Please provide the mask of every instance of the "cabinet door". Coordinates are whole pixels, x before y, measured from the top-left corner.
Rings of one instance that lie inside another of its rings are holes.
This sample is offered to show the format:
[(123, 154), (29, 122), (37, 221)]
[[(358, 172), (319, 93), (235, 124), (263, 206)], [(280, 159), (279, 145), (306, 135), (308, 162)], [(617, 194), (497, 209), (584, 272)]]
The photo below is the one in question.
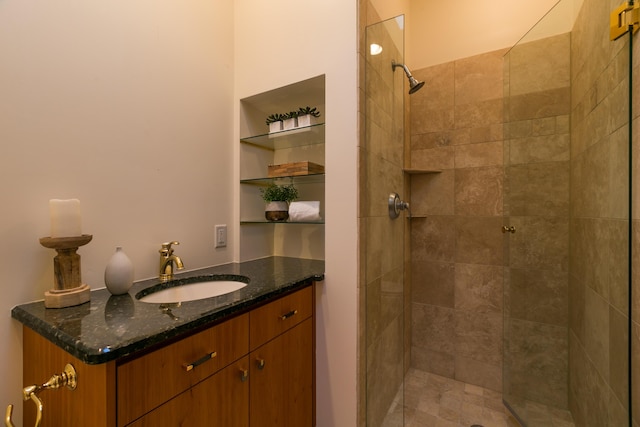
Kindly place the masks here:
[(117, 369), (117, 389), (118, 403), (117, 417), (119, 426), (124, 426), (198, 383), (248, 353), (248, 315), (244, 314), (140, 357), (119, 365)]
[(251, 427), (310, 427), (314, 424), (313, 413), (313, 318), (309, 318), (303, 322), (255, 350), (250, 355), (250, 423)]
[(135, 427), (174, 427), (178, 426), (193, 427), (249, 427), (248, 417), (249, 411), (248, 405), (249, 399), (249, 381), (246, 375), (249, 361), (246, 356), (241, 359), (177, 396), (168, 402), (128, 426)]

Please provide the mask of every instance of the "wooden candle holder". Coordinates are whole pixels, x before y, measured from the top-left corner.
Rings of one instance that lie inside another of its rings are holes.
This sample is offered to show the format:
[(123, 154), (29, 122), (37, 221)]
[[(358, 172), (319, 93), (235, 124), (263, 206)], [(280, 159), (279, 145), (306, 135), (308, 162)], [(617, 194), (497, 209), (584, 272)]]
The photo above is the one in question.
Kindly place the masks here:
[(80, 236), (55, 238), (49, 237), (40, 238), (40, 244), (44, 247), (57, 250), (57, 254), (54, 258), (54, 288), (45, 292), (45, 299), (44, 303), (46, 308), (63, 308), (82, 304), (90, 300), (90, 287), (82, 283), (81, 276), (81, 257), (76, 253), (79, 247), (88, 244), (92, 239), (92, 235), (84, 234)]

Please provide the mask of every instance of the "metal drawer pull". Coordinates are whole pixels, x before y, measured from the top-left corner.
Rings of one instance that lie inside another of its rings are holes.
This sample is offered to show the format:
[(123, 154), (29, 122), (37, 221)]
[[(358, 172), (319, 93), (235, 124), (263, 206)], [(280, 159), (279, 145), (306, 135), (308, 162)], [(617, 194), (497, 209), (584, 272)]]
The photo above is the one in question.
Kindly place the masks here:
[(281, 316), (280, 315), (281, 320), (285, 320), (297, 314), (298, 312), (298, 310), (293, 310), (289, 312)]
[(257, 358), (256, 361), (257, 367), (259, 370), (263, 370), (265, 366), (265, 360), (260, 358)]
[(248, 374), (248, 370), (242, 369), (240, 369), (240, 376), (241, 382), (246, 382), (248, 378), (249, 372)]
[(183, 364), (183, 368), (184, 368), (186, 372), (188, 372), (192, 370), (198, 366), (213, 358), (217, 356), (217, 352), (213, 352), (209, 354), (208, 354), (194, 362), (190, 364)]

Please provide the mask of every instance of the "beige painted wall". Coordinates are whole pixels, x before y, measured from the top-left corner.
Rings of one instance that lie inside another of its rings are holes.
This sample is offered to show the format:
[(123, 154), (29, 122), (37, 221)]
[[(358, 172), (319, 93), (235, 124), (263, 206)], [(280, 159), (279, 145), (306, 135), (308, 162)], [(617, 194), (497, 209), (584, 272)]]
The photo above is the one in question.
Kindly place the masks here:
[(52, 287), (54, 252), (39, 245), (38, 239), (50, 233), (48, 199), (77, 197), (82, 201), (83, 231), (94, 236), (92, 242), (80, 249), (83, 280), (94, 289), (103, 287), (104, 268), (116, 246), (121, 245), (135, 264), (135, 279), (156, 276), (159, 243), (172, 239), (182, 242), (176, 249), (188, 269), (232, 261), (233, 239), (225, 250), (213, 249), (214, 224), (229, 224), (231, 237), (235, 234), (232, 205), (233, 189), (229, 181), (232, 175), (233, 65), (233, 1), (180, 0), (160, 3), (148, 0), (136, 2), (29, 2), (7, 0), (0, 2), (0, 135), (2, 158), (0, 197), (3, 201), (0, 254), (3, 264), (0, 333), (0, 376), (5, 380), (0, 392), (0, 405), (16, 404), (15, 421), (21, 425), (21, 325), (9, 317), (13, 305), (43, 298), (44, 291)]
[[(0, 392), (0, 405), (16, 404), (15, 422), (21, 425), (21, 327), (8, 316), (12, 306), (40, 298), (52, 285), (52, 252), (39, 245), (38, 238), (49, 234), (48, 199), (76, 197), (82, 201), (84, 232), (95, 235), (93, 241), (81, 250), (83, 280), (93, 288), (103, 287), (103, 270), (116, 245), (122, 245), (135, 264), (137, 280), (156, 275), (159, 243), (174, 238), (182, 243), (176, 250), (190, 269), (232, 261), (237, 252), (237, 184), (238, 99), (323, 73), (327, 75), (327, 181), (326, 216), (327, 240), (327, 279), (320, 288), (318, 332), (319, 425), (351, 425), (355, 423), (356, 272), (356, 5), (334, 1), (294, 8), (285, 2), (230, 1), (212, 2), (193, 0), (157, 3), (145, 1), (134, 4), (118, 1), (107, 4), (59, 2), (54, 5), (7, 0), (0, 4), (0, 139), (3, 145), (3, 219), (0, 232), (5, 242), (0, 250), (7, 267), (2, 282), (4, 293), (0, 308), (6, 319), (0, 322), (0, 374), (6, 383)], [(229, 246), (221, 251), (213, 248), (214, 224), (229, 225)], [(326, 348), (341, 348), (331, 354)]]
[[(407, 65), (412, 69), (418, 69), (512, 46), (520, 40), (559, 0), (546, 0), (522, 2), (516, 2), (509, 0), (464, 0), (453, 3), (439, 0), (406, 0), (395, 2), (387, 0), (373, 0), (372, 2), (383, 20), (406, 12), (407, 23), (406, 46)], [(567, 16), (575, 16), (579, 10), (583, 0), (564, 0), (561, 5), (562, 9), (552, 13), (558, 19), (546, 19), (547, 25), (537, 28), (537, 33), (530, 37), (545, 37), (570, 31), (573, 25), (574, 19), (566, 19)]]
[[(353, 426), (356, 422), (356, 380), (357, 250), (357, 88), (356, 3), (340, 0), (306, 3), (294, 3), (284, 0), (236, 0), (235, 45), (236, 99), (240, 99), (322, 74), (326, 74), (326, 123), (325, 168), (327, 173), (325, 184), (325, 244), (326, 280), (318, 287), (317, 304), (317, 426)], [(235, 130), (239, 128), (238, 103), (234, 104)]]

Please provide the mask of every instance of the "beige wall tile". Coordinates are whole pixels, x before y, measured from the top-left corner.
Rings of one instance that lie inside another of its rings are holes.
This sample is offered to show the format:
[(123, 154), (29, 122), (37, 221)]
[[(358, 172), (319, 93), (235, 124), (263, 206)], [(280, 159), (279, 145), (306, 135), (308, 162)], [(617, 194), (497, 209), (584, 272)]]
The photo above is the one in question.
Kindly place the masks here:
[(430, 215), (454, 215), (454, 180), (455, 174), (453, 170), (445, 170), (440, 173), (432, 174), (416, 174), (411, 176), (411, 211), (413, 216)]
[(567, 289), (568, 273), (564, 271), (532, 270), (526, 269), (511, 269), (510, 274), (511, 306), (510, 316), (515, 318), (535, 322), (567, 327), (568, 323), (568, 294)]
[[(633, 322), (633, 332), (631, 335), (633, 353), (632, 368), (633, 366), (631, 384), (632, 382), (632, 395), (637, 397), (640, 396), (640, 324), (636, 322)], [(640, 399), (634, 398), (633, 403), (632, 412), (634, 415), (634, 422), (640, 422)]]
[(422, 370), (444, 376), (448, 378), (454, 378), (455, 372), (455, 357), (453, 353), (446, 353), (423, 348), (413, 347), (412, 350), (412, 354), (411, 365), (416, 368)]
[(506, 333), (506, 342), (505, 357), (509, 358), (509, 381), (511, 393), (529, 400), (559, 408), (567, 407), (567, 373), (568, 353), (567, 328), (514, 319), (510, 323), (510, 328)]
[(469, 264), (461, 264), (459, 263), (455, 265), (455, 309), (462, 310), (478, 313), (493, 313), (501, 315), (503, 307), (502, 301), (503, 289), (503, 268), (500, 266), (496, 266)]
[(449, 62), (431, 67), (414, 70), (412, 73), (416, 79), (427, 82), (424, 87), (410, 97), (412, 114), (422, 115), (426, 110), (443, 110), (453, 108), (455, 101), (455, 68), (453, 62)]
[(578, 341), (584, 344), (585, 336), (585, 287), (583, 283), (574, 276), (570, 274), (569, 287), (569, 325), (572, 332)]
[(482, 216), (497, 216), (502, 215), (503, 209), (503, 168), (497, 166), (489, 167), (461, 169), (456, 169), (455, 174), (455, 211), (456, 215)]
[(455, 147), (455, 168), (466, 168), (488, 166), (503, 165), (503, 144), (501, 140), (497, 141), (462, 145)]
[(451, 216), (430, 216), (426, 218), (416, 218), (412, 219), (411, 246), (412, 255), (415, 262), (431, 261), (450, 262), (455, 262), (456, 235), (455, 228), (455, 218)]
[(422, 262), (414, 262), (411, 267), (413, 279), (412, 288), (412, 301), (418, 303), (434, 305), (442, 307), (454, 308), (454, 278), (455, 264), (451, 263), (435, 262), (424, 261)]
[(585, 348), (595, 368), (604, 381), (608, 381), (609, 377), (609, 329), (609, 307), (606, 301), (598, 294), (587, 288), (585, 292), (585, 313), (589, 313), (585, 317)]
[(570, 113), (570, 107), (569, 103), (570, 97), (570, 89), (567, 87), (563, 88), (552, 89), (542, 92), (538, 92), (521, 95), (510, 98), (508, 115), (512, 121), (516, 121), (553, 116), (566, 115)]
[(412, 337), (413, 347), (412, 352), (419, 353), (421, 349), (426, 349), (443, 353), (453, 355), (456, 349), (455, 344), (451, 338), (455, 332), (455, 313), (453, 309), (446, 308), (425, 304), (412, 303), (412, 310), (413, 315), (412, 326)]
[(609, 306), (609, 384), (612, 391), (620, 402), (622, 402), (625, 408), (628, 408), (629, 384), (628, 378), (629, 370), (628, 350), (629, 338), (628, 317), (611, 306)]
[(454, 147), (440, 147), (438, 148), (419, 150), (414, 150), (412, 153), (411, 164), (411, 168), (431, 170), (452, 169), (454, 168)]
[(495, 99), (482, 101), (476, 103), (462, 104), (456, 104), (455, 111), (455, 129), (468, 128), (478, 128), (500, 123), (503, 123), (503, 103), (502, 99)]
[(456, 355), (455, 360), (455, 379), (461, 381), (471, 384), (477, 385), (498, 392), (502, 391), (502, 369), (500, 364), (491, 364), (468, 358), (462, 356)]
[(455, 61), (455, 94), (456, 104), (469, 103), (476, 103), (489, 100), (497, 99), (501, 99), (503, 95), (503, 63), (502, 58), (505, 52), (504, 50), (499, 50), (462, 59)]
[(568, 87), (570, 82), (570, 55), (567, 54), (570, 48), (570, 33), (538, 40), (534, 42), (519, 44), (510, 50), (510, 87), (512, 96), (528, 93), (535, 93), (557, 88)]
[(512, 164), (559, 161), (568, 161), (570, 156), (570, 138), (569, 134), (552, 134), (554, 135), (530, 136), (523, 138), (515, 138), (510, 141), (510, 154), (509, 163)]
[(558, 271), (567, 271), (568, 266), (569, 250), (568, 242), (569, 224), (568, 219), (564, 218), (542, 217), (516, 217), (512, 216), (509, 223), (516, 228), (516, 233), (509, 235), (510, 253), (510, 267), (515, 268), (536, 269)]
[(412, 134), (422, 134), (432, 132), (442, 132), (452, 128), (454, 124), (454, 115), (455, 111), (453, 107), (446, 109), (438, 109), (426, 110), (421, 114), (419, 115), (412, 111), (411, 118), (411, 130)]
[(459, 310), (455, 310), (455, 355), (461, 357), (499, 366), (502, 362), (503, 324), (502, 315), (493, 313), (478, 313)]
[(468, 217), (458, 216), (455, 218), (456, 252), (456, 262), (462, 263), (473, 264), (503, 265), (503, 238), (501, 230), (503, 220), (502, 217)]

